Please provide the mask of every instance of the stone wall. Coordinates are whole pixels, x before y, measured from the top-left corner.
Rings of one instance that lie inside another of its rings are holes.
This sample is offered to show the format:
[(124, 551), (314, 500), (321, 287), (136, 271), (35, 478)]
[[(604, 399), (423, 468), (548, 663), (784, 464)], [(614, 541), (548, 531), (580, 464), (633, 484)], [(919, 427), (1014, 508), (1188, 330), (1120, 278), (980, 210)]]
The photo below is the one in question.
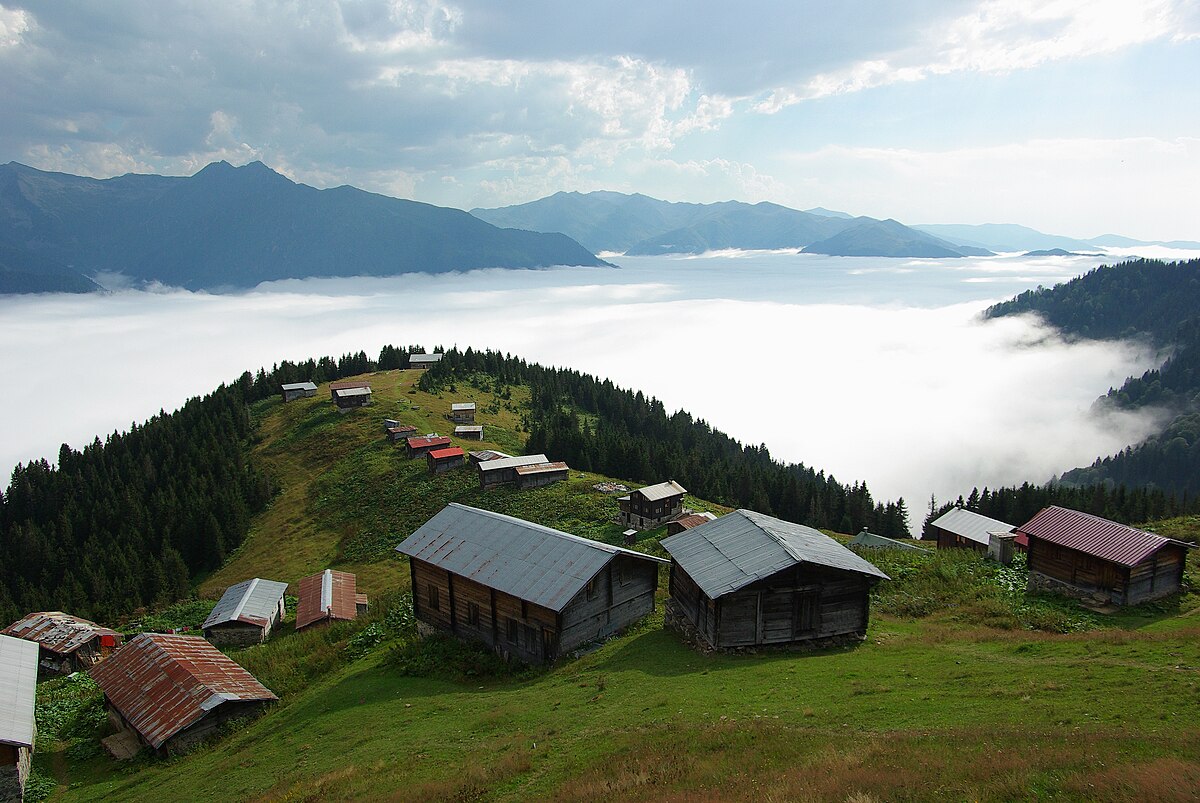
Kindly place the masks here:
[(31, 751), (27, 748), (17, 748), (17, 763), (13, 765), (6, 765), (0, 766), (0, 803), (21, 803), (24, 796), (24, 785), (29, 773), (31, 758)]

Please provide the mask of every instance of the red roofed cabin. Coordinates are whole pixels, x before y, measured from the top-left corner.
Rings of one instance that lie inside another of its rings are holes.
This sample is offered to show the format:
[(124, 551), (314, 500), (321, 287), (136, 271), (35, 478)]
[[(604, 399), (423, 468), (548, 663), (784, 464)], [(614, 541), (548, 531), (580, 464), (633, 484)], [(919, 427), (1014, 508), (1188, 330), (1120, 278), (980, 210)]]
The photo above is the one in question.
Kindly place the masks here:
[(407, 439), (407, 456), (410, 458), (421, 457), (426, 455), (432, 451), (448, 448), (452, 445), (451, 438), (442, 436), (437, 436), (433, 437), (411, 437)]
[(123, 643), (124, 637), (121, 633), (87, 620), (57, 611), (30, 613), (0, 632), (6, 635), (37, 643), (39, 647), (39, 668), (44, 673), (68, 675), (76, 671), (84, 671), (108, 657)]
[(322, 572), (303, 578), (299, 581), (299, 594), (295, 627), (297, 631), (316, 624), (322, 624), (337, 620), (347, 621), (355, 619), (360, 609), (365, 610), (367, 605), (367, 596), (358, 594), (356, 588), (356, 574), (327, 569)]
[(1184, 571), (1188, 544), (1067, 508), (1052, 506), (1042, 510), (1027, 523), (1017, 528), (1017, 533), (1028, 538), (1029, 590), (1051, 590), (1080, 598), (1121, 605), (1133, 605), (1179, 592)]
[(430, 474), (438, 474), (466, 465), (466, 456), (464, 450), (459, 447), (444, 448), (432, 450), (427, 453), (428, 468)]
[(641, 530), (657, 527), (678, 516), (683, 512), (683, 498), (686, 491), (680, 483), (670, 480), (633, 491), (628, 495), (618, 499), (620, 511), (618, 521), (621, 525)]

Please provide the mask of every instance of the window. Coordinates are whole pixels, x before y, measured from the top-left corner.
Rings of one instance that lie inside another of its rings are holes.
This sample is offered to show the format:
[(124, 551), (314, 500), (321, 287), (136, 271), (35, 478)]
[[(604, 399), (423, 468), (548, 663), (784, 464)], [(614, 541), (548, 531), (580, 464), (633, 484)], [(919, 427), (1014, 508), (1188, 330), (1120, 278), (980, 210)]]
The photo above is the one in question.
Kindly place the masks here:
[(429, 607), (433, 610), (439, 610), (439, 589), (431, 583), (427, 585), (427, 595)]
[(518, 622), (509, 616), (506, 621), (506, 638), (511, 643), (517, 643), (519, 639), (519, 631)]
[(479, 606), (473, 602), (468, 602), (467, 607), (467, 621), (470, 626), (478, 626), (480, 619)]

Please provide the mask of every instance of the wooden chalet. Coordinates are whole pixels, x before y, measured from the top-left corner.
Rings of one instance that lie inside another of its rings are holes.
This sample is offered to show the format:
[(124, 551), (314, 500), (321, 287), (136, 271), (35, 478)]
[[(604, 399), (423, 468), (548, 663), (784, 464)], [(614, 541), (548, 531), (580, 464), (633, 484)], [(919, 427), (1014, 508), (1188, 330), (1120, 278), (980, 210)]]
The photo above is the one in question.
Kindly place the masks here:
[(516, 471), (517, 467), (541, 464), (552, 462), (543, 454), (510, 457), (504, 457), (478, 462), (477, 467), (480, 480), (480, 487), (485, 489), (515, 482), (517, 477)]
[(550, 662), (583, 644), (607, 637), (653, 611), (659, 564), (666, 562), (644, 554), (583, 538), (516, 518), (453, 503), (438, 513), (396, 548), (409, 557), (415, 614), (422, 625), (487, 645), (503, 657), (535, 664)]
[(370, 382), (363, 380), (341, 380), (329, 383), (330, 399), (336, 402), (338, 397), (338, 391), (349, 390), (361, 388), (369, 389), (371, 387)]
[(441, 361), (443, 353), (433, 353), (431, 354), (409, 354), (409, 368), (426, 369)]
[(1179, 592), (1190, 545), (1082, 512), (1051, 505), (1016, 530), (1028, 540), (1028, 590), (1050, 590), (1080, 598), (1119, 605), (1133, 605)]
[(256, 713), (276, 696), (243, 668), (203, 639), (184, 635), (141, 633), (108, 659), (92, 668), (90, 674), (104, 693), (111, 723), (119, 733), (104, 740), (104, 744), (116, 758), (130, 757), (140, 743), (162, 754), (176, 754), (186, 751), (211, 734), (224, 722)]
[(929, 523), (930, 535), (936, 537), (938, 549), (963, 548), (983, 553), (988, 553), (993, 533), (1001, 535), (1010, 533), (1016, 528), (1012, 525), (956, 506)]
[(457, 425), (454, 430), (454, 437), (462, 439), (482, 441), (484, 436), (484, 429), (482, 425)]
[(202, 626), (204, 635), (211, 643), (221, 646), (243, 647), (264, 642), (273, 628), (283, 620), (285, 612), (285, 595), (287, 583), (255, 578), (229, 586)]
[(928, 554), (929, 550), (908, 542), (871, 533), (864, 527), (848, 544), (852, 546), (869, 549), (885, 549), (923, 553)]
[(417, 437), (417, 427), (410, 425), (398, 425), (387, 428), (386, 432), (390, 442), (395, 443), (402, 442), (407, 443), (408, 439), (413, 437)]
[(456, 423), (460, 423), (469, 424), (474, 423), (475, 418), (476, 406), (476, 402), (463, 402), (461, 403), (452, 403), (449, 416), (450, 420)]
[(1, 632), (6, 635), (37, 643), (39, 650), (39, 665), (43, 673), (64, 675), (86, 670), (107, 657), (122, 644), (124, 637), (121, 633), (87, 620), (57, 611), (30, 613)]
[(619, 509), (618, 523), (624, 526), (641, 530), (657, 527), (683, 514), (683, 498), (686, 491), (680, 484), (672, 480), (664, 482), (634, 490), (627, 495), (618, 498)]
[(303, 578), (299, 581), (299, 591), (295, 629), (298, 631), (311, 626), (340, 620), (346, 621), (355, 619), (360, 610), (366, 610), (367, 596), (358, 594), (355, 574), (327, 569), (322, 572)]
[(302, 382), (300, 383), (290, 383), (282, 384), (280, 389), (282, 401), (286, 403), (300, 398), (315, 397), (317, 390), (317, 385), (311, 382)]
[(334, 403), (340, 412), (370, 405), (372, 401), (372, 391), (369, 385), (361, 387), (344, 388), (333, 391)]
[(35, 700), (38, 670), (39, 650), (37, 644), (21, 639), (0, 635), (0, 801), (23, 801), (26, 782), (29, 774), (36, 738)]
[(869, 621), (869, 590), (887, 574), (817, 530), (747, 510), (739, 510), (661, 541), (671, 558), (669, 618), (682, 630), (712, 648), (728, 648), (775, 645), (864, 636)]
[(464, 450), (460, 447), (449, 447), (431, 450), (427, 453), (428, 469), (430, 474), (439, 474), (466, 465), (466, 456)]
[(515, 467), (515, 484), (520, 489), (532, 489), (567, 480), (569, 475), (569, 466), (564, 462), (547, 462)]
[(406, 442), (407, 450), (407, 454), (408, 458), (422, 457), (426, 456), (429, 452), (450, 447), (452, 444), (450, 437), (438, 436), (431, 436), (409, 437)]

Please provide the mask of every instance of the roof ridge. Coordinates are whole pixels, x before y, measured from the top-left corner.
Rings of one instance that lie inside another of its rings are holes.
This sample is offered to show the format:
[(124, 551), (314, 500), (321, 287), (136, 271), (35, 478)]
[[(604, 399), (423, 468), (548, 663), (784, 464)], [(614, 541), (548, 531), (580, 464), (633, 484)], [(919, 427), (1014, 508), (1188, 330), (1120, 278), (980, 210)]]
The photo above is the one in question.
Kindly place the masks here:
[(1083, 516), (1106, 524), (1123, 528), (1164, 541), (1172, 540), (1164, 536), (1136, 527), (1099, 516), (1085, 511), (1081, 511), (1059, 505), (1049, 505), (1042, 512), (1053, 509), (1064, 511), (1079, 516)]
[(451, 502), (446, 506), (455, 507), (470, 512), (479, 513), (491, 518), (511, 523), (515, 525), (537, 530), (549, 535), (614, 554), (631, 554), (646, 557), (655, 557), (639, 552), (570, 533), (537, 523), (500, 513), (474, 507), (456, 502)]

